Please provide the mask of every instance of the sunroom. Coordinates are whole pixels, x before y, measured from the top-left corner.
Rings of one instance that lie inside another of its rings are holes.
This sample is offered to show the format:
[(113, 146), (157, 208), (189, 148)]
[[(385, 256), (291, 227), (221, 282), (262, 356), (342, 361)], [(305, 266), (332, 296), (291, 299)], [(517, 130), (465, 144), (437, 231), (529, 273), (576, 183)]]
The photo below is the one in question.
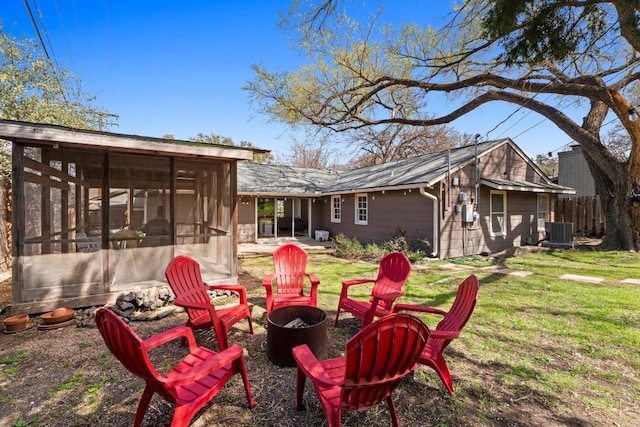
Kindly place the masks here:
[(200, 263), (204, 279), (211, 283), (233, 283), (237, 281), (237, 218), (236, 201), (237, 161), (252, 159), (252, 149), (74, 129), (50, 125), (0, 120), (0, 138), (12, 142), (12, 201), (13, 303), (11, 311), (42, 312), (59, 306), (80, 307), (107, 303), (121, 292), (165, 284), (164, 269), (173, 257), (186, 253)]

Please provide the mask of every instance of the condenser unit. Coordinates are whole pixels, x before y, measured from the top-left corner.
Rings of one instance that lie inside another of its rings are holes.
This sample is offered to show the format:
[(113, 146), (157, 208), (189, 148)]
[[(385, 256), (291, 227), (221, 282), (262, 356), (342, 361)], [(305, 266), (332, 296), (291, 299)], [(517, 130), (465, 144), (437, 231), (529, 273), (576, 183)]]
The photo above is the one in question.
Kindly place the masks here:
[(568, 247), (573, 248), (573, 223), (561, 222), (546, 222), (545, 225), (546, 236), (542, 244), (544, 246), (549, 246)]

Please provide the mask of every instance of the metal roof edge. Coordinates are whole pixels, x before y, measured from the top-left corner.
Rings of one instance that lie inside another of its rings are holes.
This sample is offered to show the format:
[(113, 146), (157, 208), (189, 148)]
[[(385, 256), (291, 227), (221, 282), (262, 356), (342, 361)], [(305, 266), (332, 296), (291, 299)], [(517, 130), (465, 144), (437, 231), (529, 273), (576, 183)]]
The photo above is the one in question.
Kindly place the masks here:
[(560, 187), (537, 187), (530, 185), (533, 183), (526, 182), (522, 182), (521, 185), (501, 184), (485, 178), (481, 178), (480, 183), (488, 187), (498, 190), (542, 193), (561, 194), (575, 194), (576, 190), (572, 188), (559, 186)]
[(432, 189), (437, 182), (432, 183), (434, 184), (428, 185), (409, 184), (400, 186), (392, 186), (361, 189), (355, 189), (340, 191), (334, 191), (306, 193), (289, 193), (261, 192), (239, 191), (238, 190), (237, 195), (254, 196), (263, 196), (276, 197), (283, 196), (318, 197), (336, 195), (367, 193), (387, 191), (395, 191), (412, 190), (422, 188), (427, 188)]
[[(70, 146), (100, 147), (104, 149), (113, 148), (123, 150), (135, 150), (147, 153), (157, 153), (189, 155), (203, 157), (221, 157), (240, 160), (249, 160), (253, 158), (253, 154), (256, 150), (245, 147), (229, 146), (225, 145), (179, 140), (106, 132), (86, 129), (80, 129), (51, 124), (26, 122), (0, 119), (0, 138), (22, 143), (31, 142), (46, 142), (64, 144)], [(136, 146), (139, 142), (144, 142), (145, 146)]]

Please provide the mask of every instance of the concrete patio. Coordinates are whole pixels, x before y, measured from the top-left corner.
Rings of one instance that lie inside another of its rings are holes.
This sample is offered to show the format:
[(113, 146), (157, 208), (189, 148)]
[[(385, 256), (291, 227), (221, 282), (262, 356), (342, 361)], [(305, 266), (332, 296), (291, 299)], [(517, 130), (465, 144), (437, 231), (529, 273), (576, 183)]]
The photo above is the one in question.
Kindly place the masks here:
[(308, 252), (316, 252), (331, 251), (333, 244), (332, 240), (326, 241), (319, 241), (309, 238), (280, 238), (278, 239), (260, 239), (255, 243), (244, 243), (238, 244), (238, 256), (243, 257), (270, 254), (280, 246), (286, 243), (293, 243), (302, 248)]

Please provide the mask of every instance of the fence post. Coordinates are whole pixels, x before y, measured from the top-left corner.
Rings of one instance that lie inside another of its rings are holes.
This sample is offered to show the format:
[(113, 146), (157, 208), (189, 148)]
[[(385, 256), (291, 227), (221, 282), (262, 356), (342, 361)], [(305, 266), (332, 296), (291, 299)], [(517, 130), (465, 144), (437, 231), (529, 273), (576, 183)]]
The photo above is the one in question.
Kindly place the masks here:
[(595, 235), (594, 209), (594, 202), (593, 204), (594, 199), (591, 197), (585, 197), (585, 212), (586, 216), (585, 223), (585, 235), (591, 236)]
[(597, 212), (596, 231), (596, 235), (600, 237), (604, 235), (606, 230), (606, 225), (602, 207), (602, 202), (600, 196), (595, 196), (595, 211)]

